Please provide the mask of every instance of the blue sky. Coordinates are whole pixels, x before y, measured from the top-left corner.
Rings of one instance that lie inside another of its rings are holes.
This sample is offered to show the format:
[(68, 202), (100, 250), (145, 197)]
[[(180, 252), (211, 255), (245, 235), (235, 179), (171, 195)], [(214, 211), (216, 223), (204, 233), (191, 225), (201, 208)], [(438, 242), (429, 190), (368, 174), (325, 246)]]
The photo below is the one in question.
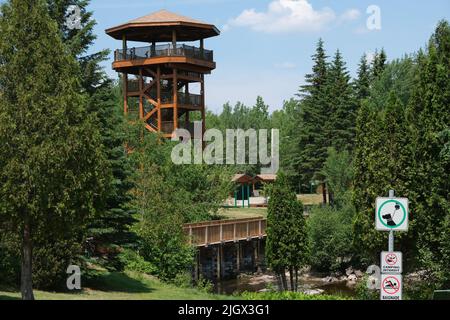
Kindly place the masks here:
[[(97, 22), (96, 31), (98, 37), (93, 50), (106, 48), (115, 49), (120, 47), (121, 43), (104, 34), (105, 29), (161, 9), (168, 10), (216, 25), (222, 31), (221, 36), (204, 41), (206, 48), (214, 50), (217, 69), (206, 78), (206, 101), (209, 109), (219, 112), (225, 102), (230, 101), (233, 105), (237, 100), (249, 105), (254, 105), (257, 95), (261, 95), (272, 110), (281, 108), (284, 100), (293, 97), (304, 80), (304, 75), (310, 71), (312, 64), (310, 56), (314, 53), (317, 40), (323, 37), (329, 56), (339, 48), (344, 56), (353, 77), (362, 53), (372, 53), (378, 48), (384, 47), (390, 59), (400, 58), (403, 54), (414, 52), (425, 45), (439, 19), (450, 19), (450, 0), (444, 0), (369, 0), (190, 0), (92, 0), (90, 7)], [(381, 21), (381, 30), (369, 30), (365, 24), (370, 15), (366, 11), (371, 4), (380, 7)], [(117, 77), (111, 69), (111, 60), (105, 63), (105, 68), (112, 77)]]

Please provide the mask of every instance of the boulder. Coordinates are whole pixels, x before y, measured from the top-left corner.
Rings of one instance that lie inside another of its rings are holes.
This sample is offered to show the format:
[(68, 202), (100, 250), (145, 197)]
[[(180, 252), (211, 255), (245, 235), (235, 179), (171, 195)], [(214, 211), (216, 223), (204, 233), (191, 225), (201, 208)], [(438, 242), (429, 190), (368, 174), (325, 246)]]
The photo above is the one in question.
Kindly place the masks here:
[(360, 278), (364, 276), (364, 273), (363, 272), (359, 270), (355, 270), (354, 273), (358, 278)]
[(331, 283), (338, 282), (339, 280), (338, 278), (330, 276), (328, 276), (322, 279), (322, 281), (326, 283)]
[(325, 292), (323, 291), (325, 290), (319, 289), (311, 289), (303, 291), (304, 294), (309, 295), (319, 295)]
[(354, 282), (356, 283), (358, 278), (357, 277), (355, 274), (350, 274), (347, 279), (348, 282)]
[(348, 267), (350, 268), (347, 268), (345, 272), (347, 276), (349, 276), (354, 273), (354, 271), (352, 267)]
[(343, 275), (344, 276), (339, 277), (339, 281), (347, 281), (347, 276)]

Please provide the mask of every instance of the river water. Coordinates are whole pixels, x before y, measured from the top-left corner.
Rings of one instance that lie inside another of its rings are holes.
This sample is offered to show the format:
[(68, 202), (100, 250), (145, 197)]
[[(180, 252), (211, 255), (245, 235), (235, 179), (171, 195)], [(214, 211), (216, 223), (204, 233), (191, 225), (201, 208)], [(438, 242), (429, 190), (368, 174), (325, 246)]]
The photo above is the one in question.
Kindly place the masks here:
[[(228, 280), (223, 280), (215, 284), (215, 293), (220, 294), (231, 295), (235, 293), (250, 292), (256, 292), (270, 288), (277, 288), (277, 282), (275, 276), (268, 274), (264, 274), (262, 275), (242, 275), (236, 279)], [(330, 283), (323, 282), (320, 276), (302, 275), (299, 279), (299, 291), (312, 290), (320, 289), (324, 291), (323, 294), (339, 295), (352, 297), (356, 294), (354, 286), (348, 286), (345, 281)]]

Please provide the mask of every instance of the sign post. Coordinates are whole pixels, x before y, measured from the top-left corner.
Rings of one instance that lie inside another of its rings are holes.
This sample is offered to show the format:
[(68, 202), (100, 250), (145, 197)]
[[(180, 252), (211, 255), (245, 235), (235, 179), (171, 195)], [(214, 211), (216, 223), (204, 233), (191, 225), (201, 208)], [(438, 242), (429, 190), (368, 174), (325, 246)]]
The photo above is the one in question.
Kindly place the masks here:
[(402, 252), (394, 252), (394, 231), (408, 231), (408, 198), (395, 198), (394, 190), (390, 190), (388, 198), (378, 197), (376, 201), (375, 226), (378, 231), (389, 231), (388, 252), (381, 252), (381, 267), (382, 275), (381, 277), (380, 300), (402, 300)]

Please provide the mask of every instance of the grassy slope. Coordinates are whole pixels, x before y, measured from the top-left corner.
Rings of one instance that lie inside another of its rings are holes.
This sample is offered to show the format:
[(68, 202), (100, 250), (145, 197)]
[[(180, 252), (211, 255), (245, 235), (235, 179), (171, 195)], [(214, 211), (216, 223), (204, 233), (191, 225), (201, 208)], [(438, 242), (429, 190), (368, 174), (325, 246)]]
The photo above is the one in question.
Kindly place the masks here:
[[(57, 293), (51, 292), (35, 291), (35, 297), (39, 300), (203, 300), (226, 299), (231, 299), (232, 297), (208, 294), (195, 289), (187, 288), (181, 288), (173, 285), (165, 284), (153, 277), (136, 273), (126, 272), (128, 273), (108, 273), (104, 272), (91, 286), (96, 288), (86, 288), (80, 293)], [(16, 299), (20, 298), (20, 292), (0, 291), (0, 300), (5, 299)]]
[(267, 208), (222, 208), (218, 213), (218, 215), (224, 218), (229, 219), (240, 219), (258, 217), (267, 217)]

